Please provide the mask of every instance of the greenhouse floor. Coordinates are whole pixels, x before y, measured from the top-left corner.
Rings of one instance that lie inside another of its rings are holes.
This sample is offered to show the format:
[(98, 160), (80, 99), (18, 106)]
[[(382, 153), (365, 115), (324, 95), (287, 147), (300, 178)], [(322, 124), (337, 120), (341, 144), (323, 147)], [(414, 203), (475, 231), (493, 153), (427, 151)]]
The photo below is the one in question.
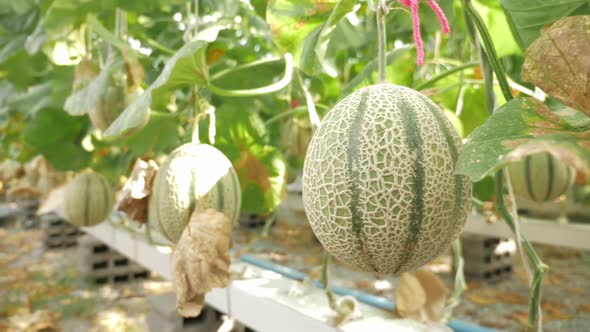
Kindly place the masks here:
[[(171, 284), (154, 276), (144, 281), (98, 286), (87, 282), (78, 270), (76, 247), (65, 249), (43, 250), (41, 230), (20, 230), (13, 227), (0, 229), (0, 331), (20, 331), (25, 326), (33, 327), (31, 331), (51, 330), (74, 331), (147, 331), (146, 316), (150, 309), (146, 296), (150, 295), (171, 292)], [(553, 247), (537, 246), (545, 263), (551, 267), (545, 278), (543, 306), (545, 331), (586, 331), (590, 329), (590, 253)], [(503, 330), (516, 331), (521, 330), (527, 315), (527, 292), (526, 275), (522, 267), (517, 262), (514, 275), (510, 278), (490, 284), (468, 279), (468, 289), (454, 313), (456, 318)], [(314, 279), (319, 278), (322, 256), (321, 248), (304, 229), (281, 225), (275, 225), (268, 240), (256, 240), (261, 229), (238, 229), (234, 237), (238, 253), (245, 253), (302, 271)], [(377, 282), (370, 274), (353, 271), (336, 263), (332, 267), (331, 280), (335, 285), (358, 289), (393, 299), (396, 277)], [(438, 272), (448, 287), (452, 287), (453, 277), (450, 271), (450, 257), (440, 257), (428, 267)]]

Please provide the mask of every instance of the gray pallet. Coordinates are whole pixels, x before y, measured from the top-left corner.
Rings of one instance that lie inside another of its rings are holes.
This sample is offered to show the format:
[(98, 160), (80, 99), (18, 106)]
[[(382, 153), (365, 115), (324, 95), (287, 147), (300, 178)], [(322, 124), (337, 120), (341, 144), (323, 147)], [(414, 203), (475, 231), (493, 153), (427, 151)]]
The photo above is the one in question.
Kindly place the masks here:
[(98, 284), (128, 282), (146, 279), (150, 277), (150, 272), (132, 260), (120, 254), (92, 236), (88, 235), (80, 238), (79, 245), (79, 271)]
[(54, 214), (46, 214), (39, 217), (43, 234), (43, 244), (46, 249), (51, 249), (72, 247), (77, 245), (78, 239), (82, 233), (79, 228), (68, 223), (60, 217)]
[(462, 236), (463, 257), (465, 262), (464, 271), (466, 276), (487, 281), (499, 281), (513, 274), (513, 269), (515, 250), (512, 240), (496, 238), (470, 234)]

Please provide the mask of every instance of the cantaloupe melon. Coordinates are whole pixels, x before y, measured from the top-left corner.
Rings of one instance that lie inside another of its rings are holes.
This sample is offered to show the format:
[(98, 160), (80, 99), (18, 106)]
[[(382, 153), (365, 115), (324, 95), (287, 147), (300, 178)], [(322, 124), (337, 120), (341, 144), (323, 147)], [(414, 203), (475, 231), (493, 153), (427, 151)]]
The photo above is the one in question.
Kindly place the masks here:
[(575, 172), (572, 168), (566, 165), (548, 153), (539, 153), (527, 156), (516, 162), (510, 163), (508, 167), (515, 196), (519, 198), (526, 199), (541, 203), (542, 202), (552, 201), (569, 190), (573, 184)]
[(166, 238), (174, 243), (178, 241), (194, 210), (212, 208), (223, 213), (232, 223), (238, 221), (241, 202), (241, 189), (237, 175), (230, 161), (218, 150), (214, 147), (206, 144), (197, 144), (189, 143), (176, 148), (162, 164), (153, 182), (148, 211), (148, 221), (158, 229)]
[(383, 275), (400, 273), (418, 268), (442, 253), (457, 237), (463, 228), (471, 203), (472, 184), (467, 177), (454, 174), (455, 163), (462, 145), (461, 141), (452, 125), (443, 112), (427, 97), (409, 88), (388, 84), (379, 84), (360, 89), (340, 101), (327, 115), (313, 137), (306, 156), (303, 172), (303, 203), (312, 229), (324, 247), (338, 259), (352, 266)]
[(94, 108), (90, 110), (88, 114), (93, 125), (102, 131), (105, 131), (124, 110), (126, 106), (126, 101), (125, 88), (118, 86), (109, 86), (106, 91), (104, 96)]
[(100, 223), (107, 219), (112, 211), (114, 205), (115, 199), (113, 190), (111, 186), (103, 175), (89, 171), (87, 171), (76, 176), (67, 186), (64, 193), (64, 210), (67, 221), (78, 226), (92, 226)]

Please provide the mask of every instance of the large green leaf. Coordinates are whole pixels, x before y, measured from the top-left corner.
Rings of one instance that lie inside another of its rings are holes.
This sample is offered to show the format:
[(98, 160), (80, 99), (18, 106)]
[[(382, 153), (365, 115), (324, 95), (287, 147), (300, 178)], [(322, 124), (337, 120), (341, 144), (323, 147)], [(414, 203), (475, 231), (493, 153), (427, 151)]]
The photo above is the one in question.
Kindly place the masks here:
[(64, 66), (55, 66), (50, 74), (45, 77), (45, 82), (34, 85), (30, 85), (25, 92), (19, 93), (15, 93), (7, 97), (7, 104), (10, 109), (17, 110), (26, 114), (32, 114), (44, 108), (48, 108), (59, 109), (63, 107), (65, 99), (69, 94), (71, 90), (73, 75), (73, 71), (72, 67)]
[(251, 0), (250, 2), (252, 6), (253, 6), (256, 13), (257, 14), (264, 19), (266, 19), (266, 12), (268, 1), (266, 0)]
[(516, 98), (505, 104), (492, 114), (486, 123), (474, 131), (464, 148), (459, 158), (456, 173), (470, 176), (474, 181), (478, 181), (500, 169), (510, 162), (518, 160), (527, 155), (542, 152), (549, 152), (565, 163), (574, 167), (582, 174), (590, 177), (590, 133), (572, 125), (572, 123), (580, 123), (580, 118), (584, 115), (571, 108), (565, 111), (554, 112), (545, 105), (535, 99), (529, 98)]
[[(332, 33), (335, 31), (340, 21), (344, 16), (352, 11), (358, 0), (341, 0), (336, 5), (332, 11), (327, 21), (323, 23), (320, 27), (316, 28), (305, 41), (300, 60), (302, 70), (309, 74), (315, 74), (327, 66), (325, 59)], [(334, 70), (327, 70), (332, 72)]]
[(70, 95), (66, 101), (64, 107), (65, 111), (72, 115), (79, 116), (86, 114), (92, 109), (96, 107), (101, 99), (103, 99), (109, 84), (111, 64), (108, 64), (102, 68), (101, 72), (86, 86)]
[(167, 103), (172, 92), (176, 89), (183, 87), (189, 87), (194, 85), (205, 86), (209, 83), (209, 74), (206, 59), (206, 51), (208, 43), (215, 40), (221, 27), (214, 27), (209, 30), (201, 32), (195, 39), (189, 42), (171, 56), (157, 78), (142, 95), (135, 99), (113, 123), (104, 133), (104, 137), (111, 137), (120, 135), (132, 130), (143, 127), (149, 121), (149, 109), (154, 103), (158, 108), (162, 107)]
[[(267, 7), (266, 19), (269, 25), (274, 41), (281, 51), (293, 54), (296, 62), (296, 66), (299, 66), (305, 40), (312, 31), (327, 21), (331, 17), (332, 10), (338, 1), (336, 0), (269, 0)], [(317, 32), (318, 37), (321, 32)]]
[(0, 63), (2, 63), (24, 48), (28, 35), (32, 32), (34, 28), (39, 15), (37, 9), (34, 9), (19, 15), (10, 14), (0, 15)]
[(11, 0), (0, 0), (0, 15), (9, 14), (13, 14), (20, 15), (25, 13), (31, 10), (35, 6), (36, 0), (17, 0), (19, 1)]
[(483, 86), (478, 84), (479, 85), (467, 85), (463, 86), (462, 101), (461, 99), (462, 107), (459, 117), (463, 126), (465, 137), (470, 135), (474, 130), (484, 124), (490, 114), (482, 102), (485, 97), (485, 90)]
[(180, 139), (179, 128), (180, 124), (178, 119), (173, 113), (151, 112), (150, 116), (150, 120), (148, 124), (138, 132), (134, 134), (130, 137), (123, 140), (122, 144), (129, 148), (132, 155), (139, 156), (151, 153), (168, 152), (181, 144)]
[(251, 107), (248, 103), (236, 102), (226, 103), (216, 110), (216, 128), (217, 132), (215, 144), (231, 161), (239, 177), (242, 191), (242, 210), (254, 213), (266, 213), (275, 209), (281, 201), (284, 195), (286, 176), (286, 163), (284, 157), (277, 148), (268, 144), (268, 137), (263, 123), (258, 114), (247, 110)]
[(541, 28), (558, 20), (563, 17), (575, 14), (590, 14), (590, 3), (586, 0), (499, 0), (504, 9), (516, 39), (522, 49), (526, 49), (540, 34)]
[(71, 116), (61, 110), (49, 109), (45, 109), (36, 113), (27, 124), (24, 133), (24, 140), (26, 144), (30, 146), (45, 157), (57, 170), (79, 170), (88, 166), (91, 161), (92, 155), (83, 149), (80, 143), (86, 132), (88, 125), (87, 119), (78, 117)]

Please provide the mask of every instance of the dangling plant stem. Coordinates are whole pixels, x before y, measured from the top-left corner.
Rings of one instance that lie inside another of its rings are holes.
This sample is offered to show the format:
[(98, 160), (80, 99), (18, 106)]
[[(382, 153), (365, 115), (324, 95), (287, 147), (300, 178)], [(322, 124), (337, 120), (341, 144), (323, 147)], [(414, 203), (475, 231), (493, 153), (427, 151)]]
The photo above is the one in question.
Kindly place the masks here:
[(191, 138), (191, 142), (196, 143), (196, 144), (200, 143), (199, 134), (199, 118), (200, 113), (199, 109), (198, 92), (196, 86), (193, 86), (192, 91), (193, 104), (191, 117), (193, 122), (192, 134)]
[(459, 299), (464, 292), (467, 288), (464, 275), (464, 260), (462, 256), (462, 250), (461, 239), (456, 239), (453, 245), (453, 265), (455, 269), (455, 281), (453, 293), (452, 293), (447, 302), (447, 306), (445, 316), (445, 320), (448, 320), (452, 313), (452, 310), (459, 304)]
[[(542, 315), (540, 307), (543, 275), (547, 267), (541, 260), (531, 243), (521, 234), (513, 217), (506, 206), (504, 199), (504, 170), (499, 170), (496, 175), (496, 206), (502, 217), (515, 235), (517, 240), (525, 252), (529, 262), (534, 268), (534, 275), (530, 281), (529, 312), (528, 323), (530, 327), (536, 327), (536, 331), (542, 331)], [(469, 0), (463, 0), (463, 8), (469, 25), (473, 24), (479, 33), (482, 42), (485, 47), (484, 50), (490, 65), (496, 76), (502, 91), (503, 95), (507, 101), (513, 99), (513, 95), (509, 86), (507, 78), (502, 65), (498, 57), (490, 35), (482, 19)], [(523, 264), (528, 265), (523, 256)]]
[(322, 275), (321, 282), (324, 289), (329, 302), (329, 305), (331, 309), (338, 312), (338, 308), (336, 302), (335, 297), (329, 285), (329, 270), (331, 262), (332, 256), (327, 252), (325, 252), (322, 268)]
[[(536, 331), (542, 331), (542, 315), (540, 306), (541, 302), (542, 282), (545, 270), (548, 268), (541, 260), (531, 243), (522, 235), (521, 238), (516, 240), (520, 241), (529, 261), (534, 267), (534, 275), (530, 285), (531, 289), (529, 300), (529, 318), (528, 322), (531, 327), (536, 326)], [(500, 170), (496, 176), (496, 206), (502, 217), (513, 232), (516, 233), (516, 225), (504, 202), (504, 183), (503, 170)]]
[(375, 9), (376, 9), (376, 16), (378, 36), (378, 83), (387, 83), (386, 70), (386, 42), (385, 17), (389, 11), (389, 8), (385, 0), (379, 0), (379, 2)]

